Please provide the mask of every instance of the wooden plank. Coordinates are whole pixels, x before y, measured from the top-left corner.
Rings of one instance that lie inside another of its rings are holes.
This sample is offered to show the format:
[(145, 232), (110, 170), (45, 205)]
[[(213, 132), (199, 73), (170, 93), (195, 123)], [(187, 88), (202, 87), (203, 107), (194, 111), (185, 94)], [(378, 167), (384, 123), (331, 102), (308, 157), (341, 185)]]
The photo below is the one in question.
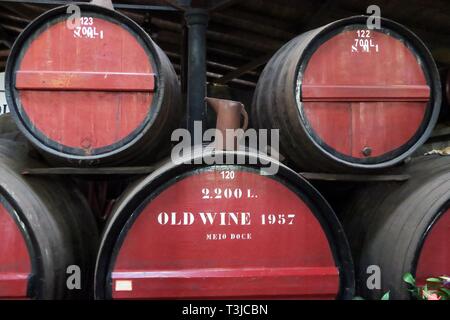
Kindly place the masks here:
[[(64, 167), (36, 168), (27, 168), (22, 171), (22, 175), (143, 175), (152, 173), (159, 165), (153, 166), (123, 167), (86, 168)], [(377, 181), (407, 181), (411, 176), (404, 174), (385, 174), (381, 175), (371, 174), (338, 174), (324, 173), (300, 172), (299, 174), (308, 180), (339, 181), (352, 181), (356, 182)]]
[(409, 180), (410, 176), (406, 174), (353, 174), (341, 174), (321, 173), (303, 172), (298, 173), (308, 180), (336, 181), (341, 181), (364, 182), (369, 182), (384, 181), (386, 182), (391, 181), (395, 181), (399, 182)]
[(430, 87), (427, 85), (330, 85), (304, 84), (302, 87), (302, 101), (309, 102), (332, 101), (413, 101), (411, 102), (421, 101), (425, 102), (429, 100), (430, 96)]
[(264, 64), (273, 56), (274, 52), (270, 52), (270, 53), (260, 57), (244, 65), (229, 73), (224, 75), (220, 78), (215, 81), (215, 83), (220, 84), (225, 84), (231, 81), (248, 72), (253, 70), (258, 67)]
[(115, 167), (93, 168), (86, 168), (64, 167), (37, 168), (27, 168), (22, 171), (22, 175), (139, 175), (150, 174), (155, 170), (157, 166), (141, 166), (139, 167)]

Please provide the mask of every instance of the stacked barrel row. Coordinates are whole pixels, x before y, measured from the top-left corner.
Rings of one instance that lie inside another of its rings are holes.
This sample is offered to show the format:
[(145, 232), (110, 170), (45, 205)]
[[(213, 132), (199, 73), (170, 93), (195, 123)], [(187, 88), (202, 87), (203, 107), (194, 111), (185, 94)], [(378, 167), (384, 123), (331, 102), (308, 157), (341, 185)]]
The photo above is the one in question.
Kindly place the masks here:
[[(98, 251), (95, 275), (95, 297), (136, 299), (155, 298), (318, 298), (322, 299), (352, 298), (354, 285), (353, 268), (350, 250), (341, 225), (325, 200), (310, 184), (292, 170), (273, 160), (254, 153), (216, 152), (214, 156), (246, 157), (252, 165), (192, 165), (205, 162), (212, 154), (191, 154), (178, 165), (168, 161), (149, 176), (131, 184), (118, 200), (104, 228)], [(17, 40), (8, 61), (6, 91), (13, 117), (20, 130), (51, 165), (90, 167), (95, 166), (149, 164), (166, 155), (170, 145), (170, 133), (178, 126), (183, 112), (178, 81), (169, 60), (144, 31), (133, 22), (116, 12), (90, 5), (80, 5), (81, 13), (80, 26), (70, 26), (66, 7), (57, 8), (46, 13), (30, 24)], [(262, 163), (281, 167), (275, 176), (261, 176)], [(70, 209), (73, 205), (85, 213), (89, 212), (79, 200), (72, 199), (65, 212), (69, 217), (77, 215)], [(23, 281), (24, 286), (33, 287), (31, 279), (36, 279), (36, 270), (30, 269)], [(70, 253), (74, 260), (88, 256), (88, 249)], [(58, 290), (68, 292), (58, 273), (54, 275)], [(32, 298), (48, 298), (31, 291), (23, 291), (22, 296)], [(20, 239), (20, 223), (11, 219), (10, 225)], [(74, 232), (88, 231), (88, 227), (69, 223)], [(96, 245), (95, 237), (85, 234), (82, 240)], [(60, 269), (63, 273), (69, 261), (60, 260)], [(13, 297), (7, 289), (1, 296)], [(31, 219), (25, 222), (33, 226), (37, 221)], [(30, 202), (29, 207), (38, 207), (37, 203)], [(19, 175), (16, 179), (31, 180)], [(20, 168), (29, 164), (17, 163)], [(32, 210), (24, 206), (21, 211)]]
[(82, 15), (79, 20), (74, 20), (68, 6), (53, 9), (34, 20), (18, 37), (8, 58), (5, 85), (7, 101), (15, 124), (8, 115), (1, 116), (0, 165), (0, 278), (0, 298), (24, 298), (47, 299), (88, 298), (93, 296), (94, 266), (99, 243), (97, 222), (80, 187), (86, 182), (76, 183), (68, 176), (22, 176), (24, 169), (45, 168), (49, 165), (85, 166), (146, 163), (162, 157), (169, 148), (170, 135), (182, 116), (181, 99), (177, 77), (166, 55), (137, 24), (117, 12), (93, 5), (79, 5)]
[[(450, 221), (449, 206), (450, 198), (448, 180), (450, 162), (449, 158), (413, 160), (410, 165), (402, 165), (427, 139), (435, 125), (440, 111), (442, 95), (438, 71), (431, 55), (421, 40), (403, 26), (389, 20), (381, 19), (381, 29), (368, 29), (366, 17), (354, 17), (335, 22), (303, 34), (284, 45), (270, 60), (259, 79), (253, 102), (253, 120), (256, 127), (279, 129), (281, 153), (287, 157), (291, 165), (299, 170), (338, 173), (392, 173), (390, 167), (397, 166), (394, 173), (411, 178), (406, 182), (369, 183), (352, 186), (359, 191), (349, 197), (344, 196), (346, 203), (341, 213), (352, 250), (356, 273), (356, 293), (366, 298), (378, 299), (388, 291), (393, 299), (409, 299), (411, 294), (402, 278), (408, 271), (417, 278), (417, 283), (423, 285), (427, 277), (450, 275), (449, 234)], [(336, 192), (340, 185), (335, 183), (328, 192)]]

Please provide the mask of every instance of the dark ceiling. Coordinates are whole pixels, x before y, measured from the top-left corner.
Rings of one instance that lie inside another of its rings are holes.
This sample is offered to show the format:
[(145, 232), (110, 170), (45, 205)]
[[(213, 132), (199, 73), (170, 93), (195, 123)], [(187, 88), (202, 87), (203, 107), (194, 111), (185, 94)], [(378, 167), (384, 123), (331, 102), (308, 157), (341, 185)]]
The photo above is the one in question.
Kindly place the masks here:
[[(419, 35), (429, 47), (438, 65), (442, 68), (450, 66), (450, 0), (313, 0), (231, 0), (209, 1), (214, 4), (210, 14), (210, 19), (207, 35), (207, 61), (208, 81), (243, 88), (253, 88), (265, 63), (276, 50), (289, 40), (299, 34), (337, 19), (364, 13), (369, 5), (376, 4), (381, 7), (381, 15), (403, 24)], [(167, 54), (178, 72), (180, 72), (183, 48), (183, 14), (175, 4), (191, 2), (190, 1), (162, 0), (118, 0), (113, 2), (117, 10), (127, 15), (141, 25)], [(0, 70), (4, 69), (11, 44), (25, 26), (33, 19), (48, 9), (70, 1), (34, 0), (26, 1), (0, 0)]]

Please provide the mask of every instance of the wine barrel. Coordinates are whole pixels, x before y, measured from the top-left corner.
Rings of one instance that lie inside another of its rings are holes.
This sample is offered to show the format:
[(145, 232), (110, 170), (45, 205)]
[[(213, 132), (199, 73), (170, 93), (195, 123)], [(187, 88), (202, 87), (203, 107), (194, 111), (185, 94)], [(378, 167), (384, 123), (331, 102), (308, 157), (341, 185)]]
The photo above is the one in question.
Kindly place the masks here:
[(214, 155), (241, 156), (254, 165), (191, 165), (187, 163), (200, 163), (212, 155), (207, 153), (186, 158), (184, 164), (167, 163), (126, 191), (116, 206), (104, 230), (96, 265), (95, 296), (99, 299), (222, 298), (303, 298), (318, 299), (351, 298), (353, 294), (353, 278), (352, 261), (347, 242), (340, 224), (329, 205), (310, 184), (290, 169), (281, 164), (276, 175), (261, 175), (259, 164), (274, 162), (266, 157), (263, 163), (260, 157), (252, 153), (224, 151)]
[[(0, 138), (0, 295), (0, 299), (74, 299), (91, 297), (93, 278), (93, 268), (95, 260), (95, 251), (98, 244), (97, 226), (85, 199), (71, 182), (66, 179), (27, 177), (20, 173), (26, 167), (43, 167), (42, 163), (29, 158), (27, 145), (14, 141)], [(81, 273), (75, 274), (71, 266), (78, 266)], [(81, 275), (79, 284), (76, 278), (69, 279), (70, 275)], [(67, 282), (72, 286), (82, 285), (80, 289), (67, 286)]]
[[(55, 163), (75, 166), (110, 165), (133, 162), (140, 163), (152, 161), (166, 151), (172, 130), (178, 127), (181, 115), (180, 91), (177, 76), (166, 55), (135, 22), (117, 12), (98, 6), (86, 4), (77, 4), (81, 11), (80, 20), (75, 19), (69, 6), (58, 7), (43, 14), (28, 25), (15, 42), (6, 65), (6, 98), (12, 114), (20, 129), (34, 145)], [(78, 20), (78, 27), (73, 23)]]
[[(343, 222), (352, 249), (355, 266), (357, 294), (369, 299), (379, 299), (383, 293), (389, 291), (392, 299), (411, 299), (407, 284), (401, 279), (406, 272), (410, 272), (415, 276), (418, 283), (424, 285), (427, 277), (446, 275), (450, 273), (450, 257), (448, 246), (450, 239), (450, 158), (438, 156), (425, 156), (413, 160), (403, 171), (412, 177), (406, 182), (400, 183), (382, 183), (365, 188), (359, 192), (344, 211)], [(370, 265), (379, 266), (381, 273), (381, 287), (373, 289), (367, 285), (367, 281), (372, 282), (369, 278), (373, 271), (367, 272)]]
[(381, 19), (381, 29), (369, 30), (366, 24), (367, 16), (356, 16), (334, 22), (296, 37), (281, 48), (269, 61), (259, 79), (253, 102), (253, 122), (257, 128), (280, 129), (280, 148), (283, 155), (287, 157), (292, 165), (306, 171), (359, 172), (385, 168), (399, 163), (425, 142), (436, 122), (439, 112), (442, 97), (438, 70), (429, 51), (418, 37), (403, 26), (390, 20)]

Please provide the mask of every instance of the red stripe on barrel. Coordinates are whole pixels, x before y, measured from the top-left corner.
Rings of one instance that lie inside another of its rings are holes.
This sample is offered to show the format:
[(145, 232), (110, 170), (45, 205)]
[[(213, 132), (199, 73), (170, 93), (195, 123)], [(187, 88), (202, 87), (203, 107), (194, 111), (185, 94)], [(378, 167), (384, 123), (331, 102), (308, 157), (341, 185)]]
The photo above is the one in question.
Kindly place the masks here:
[(405, 102), (410, 101), (420, 101), (427, 102), (430, 98), (430, 90), (429, 86), (421, 85), (396, 85), (390, 86), (368, 85), (302, 85), (302, 101), (307, 102), (329, 102), (350, 101), (354, 102), (371, 101), (377, 101), (381, 102), (388, 101), (401, 101)]
[(155, 87), (154, 74), (150, 73), (130, 73), (108, 72), (89, 72), (67, 71), (18, 71), (16, 74), (16, 88), (27, 90), (48, 90), (71, 91), (133, 91), (152, 92)]
[[(313, 299), (334, 298), (334, 294), (329, 294), (336, 292), (336, 280), (339, 275), (338, 270), (334, 267), (300, 268), (281, 268), (211, 269), (172, 271), (141, 272), (137, 271), (129, 272), (113, 272), (112, 277), (115, 291), (114, 298), (130, 298), (128, 290), (119, 290), (123, 284), (130, 283), (132, 291), (139, 292), (134, 294), (132, 298), (138, 298), (137, 294), (142, 293), (141, 298), (147, 298), (151, 296), (162, 298), (176, 298), (181, 296), (185, 298), (193, 298), (197, 297), (212, 298), (219, 296), (223, 297), (244, 296), (259, 296), (264, 295), (268, 297), (286, 296), (299, 297)], [(194, 286), (198, 290), (191, 290)]]

